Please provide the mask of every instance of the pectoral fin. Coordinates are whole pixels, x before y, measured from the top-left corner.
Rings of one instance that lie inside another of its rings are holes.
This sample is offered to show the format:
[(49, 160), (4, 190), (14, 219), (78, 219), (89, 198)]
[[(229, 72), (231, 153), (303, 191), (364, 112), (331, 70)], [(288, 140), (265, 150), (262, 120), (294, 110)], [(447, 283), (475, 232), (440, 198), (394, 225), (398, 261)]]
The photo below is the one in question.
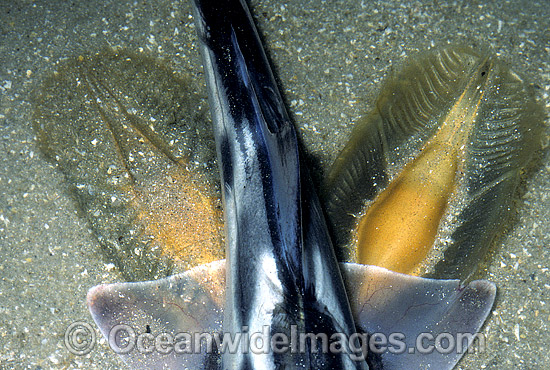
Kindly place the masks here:
[(493, 283), (483, 280), (474, 281), (466, 286), (460, 285), (460, 280), (440, 280), (416, 277), (393, 272), (380, 267), (354, 264), (341, 264), (351, 306), (359, 331), (368, 333), (370, 337), (377, 336), (381, 342), (380, 353), (376, 355), (376, 349), (370, 348), (371, 358), (376, 365), (370, 367), (385, 369), (423, 369), (430, 368), (442, 370), (451, 370), (471, 344), (487, 317), (495, 300), (496, 287)]
[[(111, 347), (133, 369), (218, 369), (221, 365), (216, 343), (212, 343), (211, 352), (203, 341), (201, 351), (195, 349), (197, 333), (213, 334), (221, 332), (223, 316), (222, 310), (225, 294), (225, 260), (199, 266), (184, 273), (167, 278), (154, 281), (133, 283), (121, 283), (96, 286), (89, 291), (87, 300), (91, 314)], [(128, 335), (133, 333), (136, 336), (128, 341)], [(165, 344), (160, 343), (161, 339), (166, 340)], [(144, 339), (141, 343), (137, 337)]]
[[(429, 367), (442, 370), (452, 369), (465, 352), (488, 315), (495, 299), (496, 289), (492, 282), (477, 280), (466, 286), (461, 286), (459, 280), (437, 280), (408, 276), (377, 267), (354, 264), (340, 264), (357, 326), (371, 337), (376, 333), (382, 334), (390, 341), (385, 346), (387, 350), (380, 354), (369, 354), (372, 369), (421, 369)], [(88, 295), (88, 303), (92, 316), (111, 345), (132, 369), (220, 369), (220, 342), (213, 342), (209, 352), (204, 340), (199, 352), (195, 348), (196, 333), (215, 334), (222, 338), (223, 303), (225, 299), (225, 261), (217, 261), (165, 279), (148, 282), (102, 285), (91, 289)], [(451, 353), (441, 353), (429, 346), (436, 344), (436, 338), (445, 346), (445, 340), (460, 340), (461, 347), (453, 346)], [(155, 345), (154, 340), (162, 333), (168, 334), (167, 340), (173, 340), (167, 345)], [(132, 345), (124, 341), (130, 327), (136, 336)], [(420, 348), (415, 343), (418, 337), (423, 338)], [(137, 341), (137, 337), (144, 338), (143, 344)]]

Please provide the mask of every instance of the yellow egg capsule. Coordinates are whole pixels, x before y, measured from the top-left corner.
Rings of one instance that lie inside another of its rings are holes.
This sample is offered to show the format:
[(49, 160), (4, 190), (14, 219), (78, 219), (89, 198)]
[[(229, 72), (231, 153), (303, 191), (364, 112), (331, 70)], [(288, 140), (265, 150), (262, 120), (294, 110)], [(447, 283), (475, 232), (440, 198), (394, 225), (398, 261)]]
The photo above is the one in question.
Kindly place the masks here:
[[(537, 133), (541, 130), (542, 109), (536, 102), (530, 87), (520, 78), (492, 56), (481, 54), (468, 48), (453, 46), (433, 52), (411, 63), (383, 89), (374, 111), (357, 124), (351, 139), (333, 166), (325, 187), (329, 220), (339, 244), (348, 246), (344, 251), (344, 259), (375, 265), (403, 273), (465, 279), (472, 273), (498, 231), (518, 182), (520, 171), (538, 146)], [(349, 245), (352, 238), (357, 249)]]

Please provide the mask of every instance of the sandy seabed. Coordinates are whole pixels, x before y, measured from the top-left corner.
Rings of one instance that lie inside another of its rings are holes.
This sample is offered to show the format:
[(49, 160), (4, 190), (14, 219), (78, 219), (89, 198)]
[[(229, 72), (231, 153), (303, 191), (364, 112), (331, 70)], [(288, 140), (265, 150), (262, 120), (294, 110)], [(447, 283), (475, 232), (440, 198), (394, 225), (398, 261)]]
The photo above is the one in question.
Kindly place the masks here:
[[(109, 47), (123, 47), (167, 60), (176, 70), (191, 74), (197, 81), (203, 78), (190, 8), (187, 2), (88, 1), (84, 2), (26, 1), (0, 4), (0, 233), (0, 369), (118, 369), (124, 366), (99, 337), (96, 347), (85, 356), (71, 354), (63, 343), (68, 326), (77, 321), (93, 324), (84, 299), (89, 288), (100, 283), (121, 281), (122, 277), (99, 253), (98, 244), (77, 212), (62, 175), (42, 157), (35, 143), (31, 121), (33, 92), (62, 59)], [(433, 46), (453, 42), (490, 48), (514, 69), (533, 81), (548, 115), (550, 84), (550, 8), (545, 2), (466, 2), (333, 1), (329, 2), (291, 0), (283, 3), (254, 1), (251, 5), (288, 103), (288, 107), (309, 152), (319, 161), (319, 178), (345, 143), (353, 124), (373, 103), (384, 79), (409, 56)], [(457, 367), (461, 369), (548, 369), (550, 364), (547, 348), (550, 342), (548, 297), (550, 293), (550, 254), (548, 247), (550, 236), (550, 162), (547, 151), (543, 151), (533, 176), (523, 183), (522, 196), (516, 203), (512, 224), (506, 234), (499, 239), (487, 267), (479, 275), (496, 283), (499, 289), (496, 303), (484, 329), (487, 347), (482, 353), (467, 354)], [(546, 144), (549, 132), (546, 128), (542, 140)]]

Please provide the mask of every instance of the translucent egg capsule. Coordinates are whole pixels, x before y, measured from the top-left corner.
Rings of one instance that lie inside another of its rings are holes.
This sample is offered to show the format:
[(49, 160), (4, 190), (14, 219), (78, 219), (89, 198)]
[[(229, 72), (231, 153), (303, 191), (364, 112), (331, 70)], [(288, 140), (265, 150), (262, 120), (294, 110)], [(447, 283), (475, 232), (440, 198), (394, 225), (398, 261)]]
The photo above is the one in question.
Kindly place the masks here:
[(499, 231), (510, 208), (522, 170), (539, 146), (543, 115), (542, 107), (536, 102), (531, 86), (492, 55), (460, 46), (448, 46), (413, 60), (385, 85), (373, 111), (357, 124), (348, 143), (333, 165), (325, 185), (326, 207), (330, 222), (344, 259), (384, 267), (397, 272), (446, 278), (467, 278), (473, 273)]
[(211, 124), (206, 117), (202, 101), (190, 79), (175, 73), (160, 61), (139, 54), (111, 50), (92, 55), (81, 56), (62, 62), (56, 72), (37, 90), (33, 119), (39, 145), (46, 156), (65, 176), (81, 213), (98, 239), (107, 261), (115, 263), (129, 280), (151, 279), (223, 258), (223, 221)]

